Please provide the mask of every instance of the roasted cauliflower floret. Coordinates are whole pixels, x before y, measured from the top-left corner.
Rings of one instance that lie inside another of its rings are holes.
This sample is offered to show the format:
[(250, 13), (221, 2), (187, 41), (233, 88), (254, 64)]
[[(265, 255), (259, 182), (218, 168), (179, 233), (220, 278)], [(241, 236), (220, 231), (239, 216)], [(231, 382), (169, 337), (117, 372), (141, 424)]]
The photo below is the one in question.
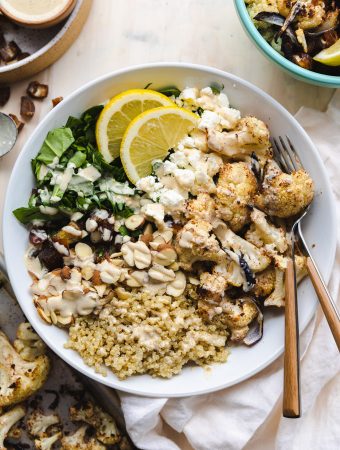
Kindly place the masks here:
[(50, 436), (44, 436), (38, 439), (34, 439), (34, 443), (37, 450), (51, 450), (54, 444), (62, 437), (62, 433), (60, 432), (56, 432), (56, 433)]
[[(324, 21), (326, 14), (326, 4), (324, 0), (303, 0), (302, 4), (296, 17), (294, 21), (298, 23), (300, 29), (310, 29), (318, 27)], [(293, 7), (297, 2), (297, 0), (277, 0), (277, 5), (279, 13), (285, 17), (289, 15)]]
[(257, 182), (255, 176), (246, 163), (242, 162), (225, 164), (220, 171), (217, 186), (216, 203), (218, 215), (229, 224), (230, 228), (237, 233), (245, 224), (249, 222), (250, 215), (249, 204), (252, 203), (252, 199), (257, 190)]
[(186, 217), (190, 219), (200, 219), (211, 223), (215, 216), (215, 209), (216, 207), (214, 199), (207, 193), (199, 193), (197, 197), (188, 201), (187, 206), (185, 213)]
[(26, 413), (26, 409), (24, 405), (17, 405), (1, 415), (0, 416), (0, 450), (6, 450), (6, 447), (4, 446), (4, 442), (9, 433), (11, 429), (18, 421), (24, 417)]
[(209, 222), (201, 220), (191, 220), (184, 225), (184, 226), (178, 233), (176, 239), (175, 248), (183, 268), (189, 270), (192, 264), (196, 261), (213, 261), (217, 263), (226, 260), (226, 254), (221, 248), (215, 236), (212, 232), (212, 226)]
[(46, 346), (40, 338), (35, 332), (29, 322), (24, 322), (19, 325), (16, 333), (17, 339), (14, 341), (13, 345), (15, 349), (25, 361), (34, 361), (37, 357), (42, 355), (46, 353)]
[(270, 246), (271, 249), (276, 251), (280, 253), (284, 253), (288, 249), (288, 244), (285, 231), (281, 228), (276, 227), (275, 225), (271, 224), (267, 221), (265, 213), (255, 208), (254, 208), (250, 215), (252, 222), (253, 222), (250, 228), (247, 232), (245, 236), (246, 240), (252, 243), (258, 247), (263, 247)]
[(278, 13), (277, 0), (244, 0), (247, 5), (247, 9), (250, 16), (256, 25), (257, 28), (262, 29), (268, 28), (268, 24), (265, 23), (260, 21), (256, 21), (255, 22), (254, 17), (261, 12), (271, 12)]
[(200, 287), (212, 294), (216, 294), (220, 296), (221, 296), (225, 293), (224, 292), (227, 287), (227, 282), (225, 277), (221, 274), (214, 272), (216, 273), (203, 272), (200, 276)]
[[(275, 280), (274, 289), (270, 295), (265, 299), (264, 304), (266, 306), (275, 306), (280, 307), (284, 306), (285, 302), (285, 270), (287, 266), (287, 258), (283, 258), (281, 263), (281, 267), (275, 267)], [(307, 274), (306, 258), (303, 256), (298, 255), (295, 256), (296, 276), (296, 280), (298, 284)]]
[(97, 406), (92, 404), (91, 402), (87, 402), (83, 407), (78, 408), (74, 406), (70, 408), (70, 417), (72, 421), (81, 421), (86, 423), (92, 426), (96, 431), (96, 438), (102, 443), (108, 445), (112, 445), (116, 443), (120, 440), (120, 435), (115, 422), (113, 418), (107, 413)]
[(226, 325), (231, 332), (231, 337), (229, 338), (233, 341), (242, 341), (247, 335), (249, 331), (249, 326), (252, 321), (257, 317), (258, 313), (258, 309), (255, 305), (250, 299), (245, 298), (243, 299), (239, 299), (235, 301), (231, 301), (227, 299), (221, 302), (223, 320)]
[(256, 297), (266, 297), (270, 295), (274, 289), (275, 285), (275, 277), (276, 279), (275, 269), (273, 266), (269, 266), (268, 268), (263, 271), (256, 274), (256, 278), (255, 285), (251, 291)]
[(262, 162), (270, 158), (271, 154), (270, 134), (268, 128), (264, 122), (252, 116), (247, 116), (239, 121), (235, 130), (228, 132), (221, 132), (213, 130), (209, 130), (208, 135), (208, 145), (210, 149), (216, 152), (235, 160), (241, 160), (249, 158), (253, 151)]
[(259, 272), (265, 269), (271, 263), (270, 258), (263, 253), (262, 249), (257, 248), (256, 246), (237, 235), (229, 228), (223, 222), (219, 222), (214, 228), (214, 232), (223, 247), (224, 251), (228, 254), (230, 258), (236, 262), (240, 259), (244, 259), (251, 270), (255, 272)]
[(9, 405), (20, 402), (25, 399), (39, 389), (46, 380), (49, 372), (50, 364), (48, 357), (45, 355), (38, 356), (34, 361), (29, 362), (24, 360), (11, 345), (4, 333), (0, 332), (0, 371), (1, 375), (0, 392), (0, 407)]
[(62, 449), (65, 450), (106, 450), (106, 446), (101, 443), (96, 439), (92, 437), (87, 438), (86, 433), (88, 427), (89, 426), (85, 425), (81, 427), (75, 432), (71, 435), (67, 436), (63, 436), (61, 440)]
[(27, 419), (26, 423), (27, 429), (30, 434), (35, 437), (42, 437), (46, 436), (46, 432), (48, 428), (54, 425), (60, 424), (60, 417), (56, 414), (44, 415), (42, 411), (38, 410), (34, 410)]
[(255, 206), (269, 215), (284, 218), (290, 217), (297, 214), (310, 204), (313, 199), (314, 193), (314, 189), (313, 182), (309, 175), (303, 170), (296, 171), (291, 174), (287, 174), (281, 171), (275, 161), (270, 160), (266, 167), (264, 179), (261, 192), (254, 197)]

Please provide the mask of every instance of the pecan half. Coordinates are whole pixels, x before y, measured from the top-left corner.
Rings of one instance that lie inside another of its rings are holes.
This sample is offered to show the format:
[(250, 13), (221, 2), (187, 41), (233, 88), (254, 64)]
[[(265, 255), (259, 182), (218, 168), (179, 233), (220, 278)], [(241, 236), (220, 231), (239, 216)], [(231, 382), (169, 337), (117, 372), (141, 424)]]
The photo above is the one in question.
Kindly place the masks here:
[(39, 83), (41, 82), (35, 81), (33, 81), (29, 83), (29, 84), (26, 91), (29, 96), (35, 99), (43, 99), (47, 97), (48, 93), (48, 85), (44, 84)]
[(16, 127), (19, 133), (21, 131), (25, 124), (24, 122), (20, 121), (16, 115), (10, 113), (9, 115), (15, 123)]
[(20, 48), (18, 46), (14, 41), (10, 41), (9, 43), (4, 46), (0, 48), (0, 55), (4, 62), (10, 62), (14, 60), (21, 52)]
[(35, 108), (34, 104), (31, 99), (27, 96), (22, 96), (21, 99), (21, 103), (20, 114), (27, 119), (29, 119), (33, 117), (35, 112)]
[(5, 105), (8, 101), (10, 97), (10, 87), (8, 86), (0, 86), (0, 105), (1, 107)]

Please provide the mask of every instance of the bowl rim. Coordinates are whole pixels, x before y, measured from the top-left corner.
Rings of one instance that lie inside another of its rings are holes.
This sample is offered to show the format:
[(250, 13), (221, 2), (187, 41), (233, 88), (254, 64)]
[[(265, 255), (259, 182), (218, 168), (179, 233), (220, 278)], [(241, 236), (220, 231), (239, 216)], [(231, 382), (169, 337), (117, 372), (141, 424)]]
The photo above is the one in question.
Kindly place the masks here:
[(234, 4), (239, 17), (247, 32), (251, 39), (267, 56), (284, 69), (296, 75), (300, 80), (303, 79), (317, 83), (324, 87), (340, 88), (340, 76), (327, 75), (305, 69), (298, 66), (284, 57), (267, 42), (255, 26), (249, 14), (244, 0), (234, 0)]
[[(296, 126), (311, 146), (320, 170), (323, 174), (328, 185), (330, 202), (335, 205), (335, 197), (333, 193), (321, 158), (315, 146), (308, 135), (293, 115), (271, 96), (253, 84), (235, 75), (216, 68), (192, 63), (160, 62), (130, 66), (107, 73), (81, 86), (48, 113), (33, 132), (25, 144), (16, 161), (11, 174), (6, 192), (2, 219), (3, 231), (2, 236), (5, 260), (9, 276), (12, 283), (14, 292), (18, 299), (21, 295), (21, 290), (16, 276), (15, 265), (9, 264), (10, 242), (8, 238), (11, 234), (7, 220), (8, 215), (12, 214), (12, 209), (10, 205), (10, 188), (15, 186), (14, 178), (17, 167), (21, 165), (26, 151), (34, 142), (36, 136), (49, 120), (51, 116), (56, 115), (58, 110), (64, 107), (80, 94), (89, 90), (93, 86), (106, 80), (132, 72), (136, 72), (146, 69), (169, 68), (188, 69), (205, 72), (218, 77), (227, 77), (235, 82), (247, 87), (259, 94), (275, 105), (282, 115), (286, 116), (295, 122)], [(250, 378), (267, 367), (283, 353), (284, 348), (283, 344), (265, 361), (235, 380), (208, 388), (203, 385), (201, 389), (194, 389), (185, 393), (174, 393), (170, 392), (160, 393), (151, 393), (134, 386), (124, 384), (120, 384), (120, 380), (113, 382), (94, 371), (92, 367), (78, 363), (72, 359), (72, 352), (68, 355), (66, 350), (59, 350), (53, 341), (44, 335), (43, 339), (52, 350), (63, 360), (75, 369), (94, 380), (115, 389), (135, 395), (160, 398), (168, 397), (174, 398), (200, 395), (218, 391), (230, 387)], [(331, 209), (329, 221), (334, 232), (334, 239), (330, 239), (331, 250), (328, 265), (323, 268), (324, 279), (328, 283), (335, 260), (337, 230), (335, 208)], [(316, 306), (302, 320), (300, 324), (300, 333), (303, 332), (315, 314)], [(27, 317), (31, 315), (28, 306), (23, 302), (18, 301), (19, 305)], [(35, 331), (41, 336), (41, 329)]]

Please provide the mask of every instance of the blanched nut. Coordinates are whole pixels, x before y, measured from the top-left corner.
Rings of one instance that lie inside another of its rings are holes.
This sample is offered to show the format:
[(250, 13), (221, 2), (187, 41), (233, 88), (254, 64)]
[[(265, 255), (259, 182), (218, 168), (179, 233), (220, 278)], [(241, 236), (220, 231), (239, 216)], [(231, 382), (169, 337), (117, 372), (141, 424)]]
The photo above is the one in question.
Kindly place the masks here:
[(93, 252), (90, 246), (85, 243), (81, 242), (80, 242), (75, 245), (75, 251), (76, 255), (79, 259), (83, 261), (89, 258), (93, 255)]
[(136, 230), (142, 226), (145, 222), (145, 217), (139, 214), (135, 214), (133, 215), (132, 215), (126, 219), (125, 220), (125, 226), (130, 230)]
[(86, 266), (81, 269), (82, 278), (88, 281), (89, 280), (93, 277), (94, 273), (94, 269), (93, 268), (89, 266)]
[(154, 266), (149, 269), (148, 273), (151, 278), (157, 281), (162, 282), (172, 282), (176, 277), (175, 273), (173, 270), (165, 268), (166, 267), (156, 264)]
[(144, 242), (139, 241), (137, 242), (128, 242), (122, 245), (121, 250), (124, 259), (127, 264), (132, 267), (135, 266), (139, 269), (143, 269), (149, 267), (152, 259), (150, 250)]
[(159, 264), (163, 266), (168, 266), (175, 262), (177, 258), (177, 254), (174, 248), (169, 244), (162, 244), (157, 247), (157, 252), (153, 252), (153, 262), (157, 264)]
[(126, 283), (129, 287), (142, 287), (148, 280), (148, 273), (145, 271), (134, 271), (130, 273), (129, 274)]
[(175, 273), (175, 280), (168, 284), (166, 289), (166, 293), (171, 296), (176, 297), (182, 295), (186, 287), (186, 278), (183, 272), (179, 271)]

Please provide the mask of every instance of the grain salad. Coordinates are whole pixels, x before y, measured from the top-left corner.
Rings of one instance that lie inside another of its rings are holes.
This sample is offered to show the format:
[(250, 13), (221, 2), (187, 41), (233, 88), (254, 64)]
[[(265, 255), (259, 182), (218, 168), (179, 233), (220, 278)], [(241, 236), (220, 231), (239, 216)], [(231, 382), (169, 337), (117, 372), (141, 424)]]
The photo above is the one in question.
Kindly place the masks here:
[[(191, 86), (181, 91), (172, 87), (159, 92), (148, 89), (134, 89), (119, 94), (103, 106), (96, 106), (84, 112), (80, 118), (70, 117), (65, 126), (51, 131), (32, 164), (36, 182), (27, 207), (15, 209), (14, 214), (23, 223), (29, 225), (29, 246), (25, 257), (27, 268), (33, 280), (31, 290), (37, 313), (44, 322), (65, 329), (65, 347), (78, 352), (85, 363), (104, 375), (110, 370), (120, 379), (139, 374), (168, 378), (179, 373), (186, 364), (205, 366), (215, 363), (225, 363), (232, 344), (254, 345), (262, 338), (265, 307), (283, 307), (285, 300), (284, 278), (291, 247), (289, 220), (313, 200), (313, 181), (303, 169), (287, 175), (273, 158), (268, 127), (263, 121), (252, 116), (242, 117), (241, 112), (231, 106), (222, 86), (214, 85), (200, 89)], [(306, 276), (306, 262), (304, 256), (296, 255), (297, 281)]]

